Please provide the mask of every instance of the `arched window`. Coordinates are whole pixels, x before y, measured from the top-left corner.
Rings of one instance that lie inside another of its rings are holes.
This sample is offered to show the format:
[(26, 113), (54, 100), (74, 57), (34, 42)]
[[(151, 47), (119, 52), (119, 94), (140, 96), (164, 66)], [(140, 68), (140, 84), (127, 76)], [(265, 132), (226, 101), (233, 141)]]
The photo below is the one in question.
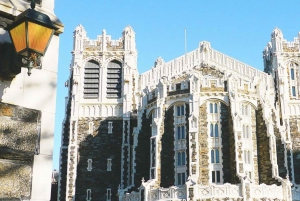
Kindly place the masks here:
[(107, 98), (110, 99), (121, 98), (122, 91), (121, 82), (122, 70), (122, 66), (121, 62), (114, 60), (108, 64), (107, 71)]
[(292, 80), (294, 80), (295, 79), (294, 74), (294, 68), (291, 68), (290, 72), (291, 70), (291, 75), (290, 75)]
[(99, 94), (99, 63), (95, 61), (91, 60), (87, 62), (86, 62), (84, 70), (84, 87), (83, 85), (84, 90), (83, 93), (84, 93), (83, 97), (86, 99), (91, 99), (98, 98)]

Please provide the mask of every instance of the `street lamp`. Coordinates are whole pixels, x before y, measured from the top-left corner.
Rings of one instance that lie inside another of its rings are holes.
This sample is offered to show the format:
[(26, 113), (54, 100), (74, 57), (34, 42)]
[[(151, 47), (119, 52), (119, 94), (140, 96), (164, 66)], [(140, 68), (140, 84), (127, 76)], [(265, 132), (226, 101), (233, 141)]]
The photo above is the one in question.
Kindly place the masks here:
[(53, 35), (55, 30), (58, 30), (53, 24), (50, 19), (47, 15), (40, 12), (34, 10), (35, 6), (35, 1), (31, 0), (31, 8), (25, 11), (16, 17), (13, 23), (9, 25), (7, 29), (14, 46), (16, 52), (19, 57), (21, 57), (22, 63), (22, 67), (28, 68), (28, 74), (30, 77), (31, 69), (36, 67), (40, 65), (39, 63), (41, 58), (45, 53)]

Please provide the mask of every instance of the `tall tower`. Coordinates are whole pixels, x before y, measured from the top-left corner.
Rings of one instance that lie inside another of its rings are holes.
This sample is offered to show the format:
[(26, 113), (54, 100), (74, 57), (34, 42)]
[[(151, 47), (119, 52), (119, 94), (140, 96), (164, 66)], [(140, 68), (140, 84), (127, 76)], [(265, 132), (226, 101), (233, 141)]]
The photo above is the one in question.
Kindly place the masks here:
[(274, 80), (276, 90), (275, 105), (280, 110), (280, 123), (286, 134), (282, 139), (284, 141), (285, 147), (286, 160), (285, 162), (288, 169), (288, 175), (294, 184), (300, 184), (300, 120), (299, 116), (300, 112), (300, 55), (299, 42), (300, 34), (291, 42), (284, 39), (281, 29), (275, 28), (271, 35), (271, 42), (269, 42), (263, 53), (265, 72), (271, 74)]
[(79, 25), (74, 32), (74, 45), (72, 53), (71, 75), (67, 84), (69, 88), (69, 94), (67, 98), (67, 113), (64, 125), (61, 153), (61, 172), (67, 176), (61, 175), (59, 187), (59, 200), (117, 200), (117, 193), (118, 188), (125, 188), (132, 185), (132, 149), (133, 140), (131, 135), (136, 124), (137, 100), (136, 96), (138, 75), (137, 68), (137, 51), (135, 45), (135, 34), (132, 28), (128, 26), (124, 29), (122, 37), (117, 40), (112, 40), (110, 35), (107, 35), (105, 30), (94, 40), (88, 38), (83, 26)]

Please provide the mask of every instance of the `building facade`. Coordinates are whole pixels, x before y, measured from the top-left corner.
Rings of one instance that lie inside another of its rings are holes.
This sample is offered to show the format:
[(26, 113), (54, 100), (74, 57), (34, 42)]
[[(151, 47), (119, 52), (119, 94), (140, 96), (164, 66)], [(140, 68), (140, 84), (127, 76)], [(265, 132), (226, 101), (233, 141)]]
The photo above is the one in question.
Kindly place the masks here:
[(41, 67), (32, 70), (32, 74), (29, 78), (26, 68), (15, 68), (13, 57), (15, 55), (15, 51), (6, 28), (12, 23), (15, 17), (30, 7), (30, 0), (0, 0), (0, 89), (0, 200), (46, 200), (50, 201), (51, 187), (52, 163), (52, 154), (53, 146), (56, 100), (56, 91), (58, 62), (59, 34), (63, 32), (63, 25), (54, 14), (54, 0), (40, 0), (36, 1), (36, 10), (48, 15), (53, 23), (58, 29), (53, 36), (43, 60)]
[(167, 200), (300, 200), (300, 65), (299, 36), (291, 42), (285, 40), (281, 31), (276, 28), (271, 35), (271, 40), (263, 52), (264, 68), (263, 72), (213, 49), (209, 42), (201, 42), (196, 50), (168, 62), (159, 57), (151, 69), (139, 75), (137, 71), (137, 52), (135, 48), (134, 32), (131, 27), (126, 27), (121, 38), (113, 41), (105, 31), (93, 41), (87, 37), (84, 29), (80, 24), (74, 32), (74, 46), (70, 77), (68, 81), (69, 93), (66, 99), (66, 115), (63, 126), (58, 200), (88, 200), (127, 201), (131, 200), (144, 201)]

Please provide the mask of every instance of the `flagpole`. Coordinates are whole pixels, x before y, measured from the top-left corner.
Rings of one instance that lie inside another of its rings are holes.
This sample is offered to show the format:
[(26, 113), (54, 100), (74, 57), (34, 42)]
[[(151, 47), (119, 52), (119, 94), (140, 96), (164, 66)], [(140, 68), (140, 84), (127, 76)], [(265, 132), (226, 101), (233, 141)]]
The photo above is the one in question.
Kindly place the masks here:
[(186, 31), (186, 27), (185, 30), (184, 35), (185, 39), (184, 37), (185, 49), (185, 63), (187, 63), (187, 56), (186, 58), (187, 50), (187, 42)]

